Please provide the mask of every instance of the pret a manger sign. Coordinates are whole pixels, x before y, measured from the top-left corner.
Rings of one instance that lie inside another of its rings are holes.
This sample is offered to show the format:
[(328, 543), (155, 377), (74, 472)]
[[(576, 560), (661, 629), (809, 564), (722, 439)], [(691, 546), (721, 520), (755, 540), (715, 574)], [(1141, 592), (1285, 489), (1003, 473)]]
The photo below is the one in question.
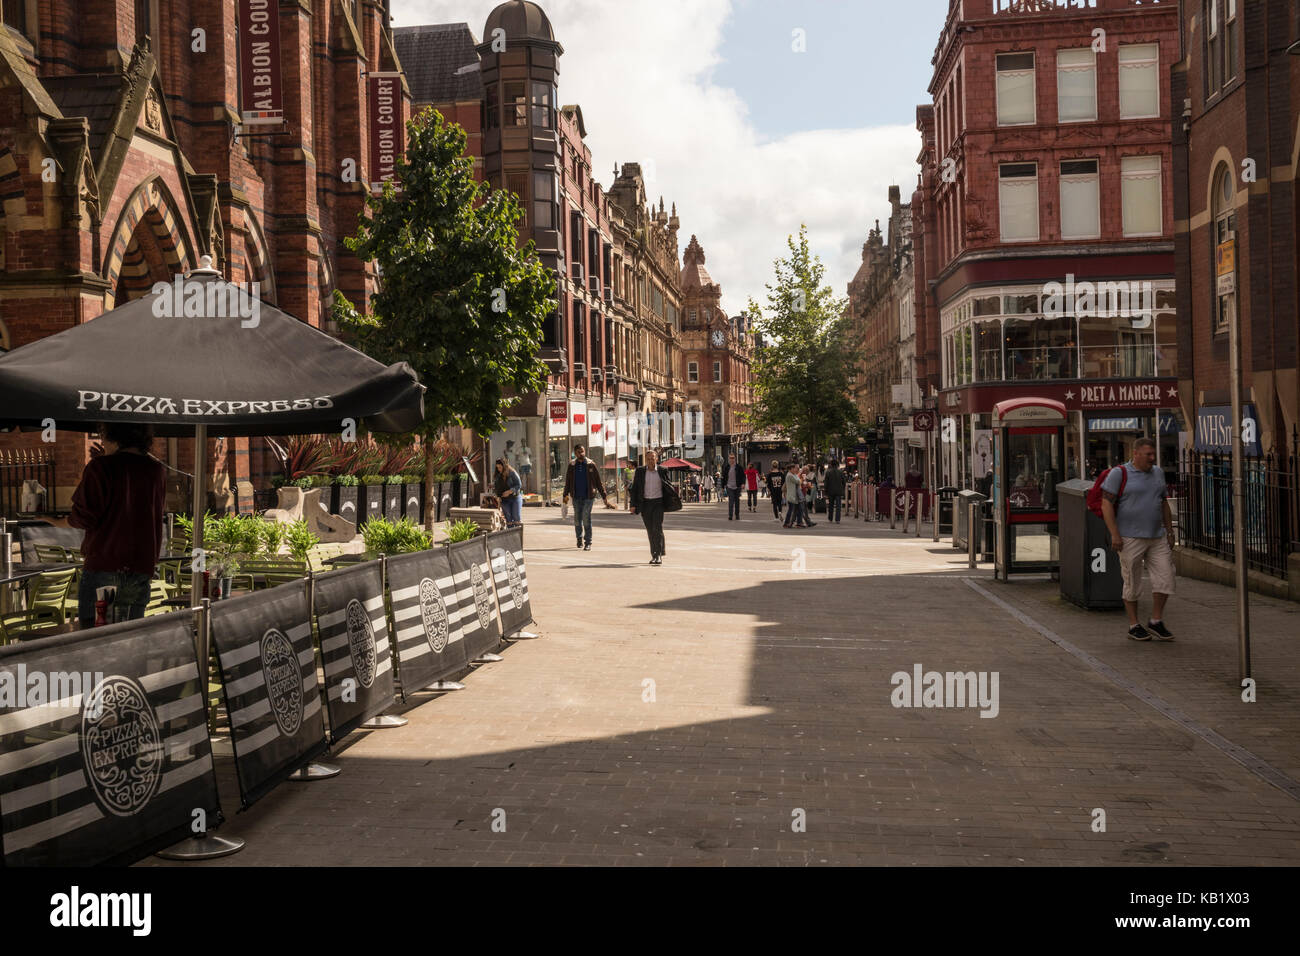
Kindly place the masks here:
[(243, 125), (278, 125), (284, 122), (281, 72), (278, 0), (238, 0), (239, 22), (238, 31), (239, 53), (241, 121)]

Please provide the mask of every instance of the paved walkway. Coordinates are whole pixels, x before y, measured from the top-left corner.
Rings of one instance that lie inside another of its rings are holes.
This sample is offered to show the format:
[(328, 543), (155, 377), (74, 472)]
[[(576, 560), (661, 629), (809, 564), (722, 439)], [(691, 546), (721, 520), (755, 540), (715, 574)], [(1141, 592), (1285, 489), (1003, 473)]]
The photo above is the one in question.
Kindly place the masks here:
[[(1294, 651), (1300, 606), (1252, 599), (1257, 703), (1242, 703), (1237, 685), (1232, 592), (1185, 579), (1166, 613), (1177, 642), (1140, 644), (1125, 639), (1123, 614), (1086, 613), (1064, 602), (1046, 579), (998, 583), (946, 546), (859, 521), (784, 532), (763, 500), (758, 513), (727, 523), (724, 506), (693, 504), (665, 521), (669, 553), (662, 567), (652, 567), (639, 518), (597, 508), (594, 550), (574, 550), (572, 528), (553, 508), (525, 510), (527, 563), (540, 640), (516, 643), (465, 678), (466, 691), (432, 696), (408, 709), (406, 728), (352, 735), (333, 759), (344, 771), (329, 782), (284, 785), (222, 829), (248, 840), (244, 852), (209, 865), (485, 864), (1296, 864), (1300, 855), (1300, 661)], [(998, 672), (997, 717), (983, 718), (979, 707), (894, 707), (891, 674), (921, 671)], [(222, 782), (224, 806), (238, 806), (228, 766)]]

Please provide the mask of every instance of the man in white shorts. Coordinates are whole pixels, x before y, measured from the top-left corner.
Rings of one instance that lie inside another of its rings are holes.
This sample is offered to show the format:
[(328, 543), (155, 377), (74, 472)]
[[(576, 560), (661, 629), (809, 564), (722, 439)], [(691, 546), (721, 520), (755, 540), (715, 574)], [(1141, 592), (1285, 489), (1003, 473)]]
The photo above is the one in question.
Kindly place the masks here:
[[(1128, 635), (1131, 639), (1172, 641), (1174, 637), (1161, 619), (1167, 599), (1174, 591), (1175, 576), (1172, 551), (1174, 538), (1164, 472), (1155, 464), (1156, 450), (1154, 440), (1141, 438), (1135, 442), (1132, 462), (1110, 470), (1102, 485), (1102, 511), (1111, 539), (1112, 548), (1120, 555), (1124, 602), (1130, 623)], [(1144, 564), (1151, 579), (1153, 596), (1152, 614), (1144, 628), (1139, 621), (1137, 612)]]

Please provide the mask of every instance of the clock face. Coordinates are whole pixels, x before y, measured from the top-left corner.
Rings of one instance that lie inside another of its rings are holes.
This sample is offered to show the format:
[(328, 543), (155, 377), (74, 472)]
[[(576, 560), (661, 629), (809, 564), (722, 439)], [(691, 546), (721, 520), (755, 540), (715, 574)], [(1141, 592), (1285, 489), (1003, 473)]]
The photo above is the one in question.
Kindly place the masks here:
[(712, 344), (716, 347), (721, 347), (725, 341), (725, 334), (720, 330), (715, 330), (712, 334)]

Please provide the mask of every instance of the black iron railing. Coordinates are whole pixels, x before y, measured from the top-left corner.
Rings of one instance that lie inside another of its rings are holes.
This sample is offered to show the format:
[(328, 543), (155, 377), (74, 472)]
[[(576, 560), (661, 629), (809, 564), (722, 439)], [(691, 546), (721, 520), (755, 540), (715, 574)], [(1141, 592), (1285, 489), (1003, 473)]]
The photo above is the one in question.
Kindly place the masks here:
[[(1243, 480), (1245, 499), (1245, 550), (1248, 567), (1286, 579), (1289, 554), (1300, 551), (1300, 484), (1297, 480), (1297, 466), (1300, 462), (1300, 438), (1293, 430), (1291, 454), (1267, 456), (1243, 461)], [(1179, 536), (1181, 545), (1231, 561), (1236, 558), (1231, 456), (1188, 452), (1180, 458), (1177, 486)]]
[(27, 512), (23, 507), (23, 485), (25, 481), (33, 480), (39, 483), (45, 490), (35, 508), (37, 512), (48, 512), (53, 510), (55, 490), (55, 462), (52, 451), (45, 449), (0, 450), (0, 514), (7, 518), (17, 518), (20, 511)]

